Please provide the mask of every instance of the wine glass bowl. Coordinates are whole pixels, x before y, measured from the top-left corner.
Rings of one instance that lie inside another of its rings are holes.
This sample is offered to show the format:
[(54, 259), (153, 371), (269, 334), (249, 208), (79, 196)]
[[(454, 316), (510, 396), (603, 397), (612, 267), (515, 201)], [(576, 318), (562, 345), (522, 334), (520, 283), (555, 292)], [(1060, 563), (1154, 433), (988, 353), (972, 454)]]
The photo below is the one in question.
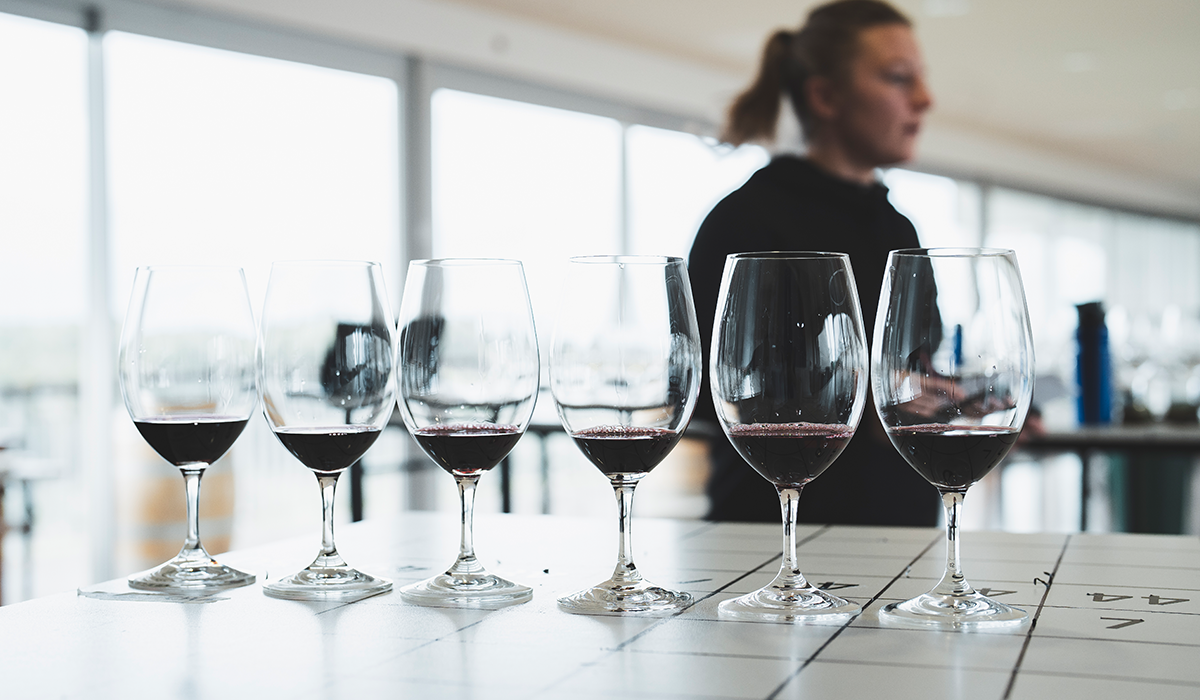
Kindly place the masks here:
[(400, 589), (403, 600), (421, 605), (494, 609), (531, 600), (532, 589), (488, 572), (475, 555), (473, 541), (473, 510), (475, 487), (481, 475), (498, 465), (521, 438), (532, 416), (539, 384), (540, 366), (536, 334), (522, 266), (518, 261), (479, 259), (416, 260), (410, 264), (401, 311), (399, 340), (401, 415), (418, 445), (435, 463), (454, 478), (460, 494), (460, 552), (452, 566), (443, 573)]
[(915, 598), (885, 606), (879, 613), (884, 621), (933, 625), (949, 628), (1018, 625), (1028, 620), (1025, 612), (978, 594), (966, 579), (959, 564), (959, 511), (967, 490), (1002, 461), (1015, 444), (1031, 401), (1034, 363), (1032, 339), (1021, 279), (1013, 251), (990, 249), (910, 249), (891, 252), (880, 301), (872, 357), (872, 380), (877, 409), (889, 438), (903, 458), (941, 493), (948, 527), (946, 572), (933, 590)]
[(618, 562), (609, 580), (559, 600), (560, 609), (583, 614), (667, 612), (686, 608), (692, 601), (690, 594), (658, 586), (643, 578), (632, 560), (631, 513), (634, 488), (676, 446), (692, 414), (701, 377), (700, 345), (686, 267), (682, 259), (650, 256), (576, 257), (570, 261), (562, 309), (557, 321), (550, 358), (551, 388), (563, 426), (585, 456), (610, 481), (617, 498), (620, 523)]
[(272, 267), (263, 314), (258, 362), (265, 417), (277, 439), (295, 458), (315, 474), (322, 492), (322, 547), (312, 564), (294, 575), (269, 582), (262, 588), (268, 596), (297, 600), (352, 600), (391, 590), (392, 583), (349, 567), (336, 549), (333, 528), (334, 495), (338, 476), (363, 456), (381, 434), (395, 404), (393, 322), (379, 264), (346, 261), (276, 262)]
[(802, 489), (832, 464), (854, 436), (865, 402), (867, 383), (867, 355), (860, 308), (848, 256), (834, 253), (752, 253), (728, 256), (717, 307), (711, 353), (711, 386), (718, 419), (731, 443), (747, 463), (776, 487), (780, 497), (784, 531), (783, 560), (776, 579), (758, 590), (718, 605), (720, 615), (745, 620), (784, 622), (842, 620), (861, 611), (859, 606), (809, 584), (798, 567), (796, 537), (797, 508)]
[(253, 584), (256, 576), (219, 564), (206, 552), (199, 538), (199, 486), (204, 470), (226, 453), (243, 431), (257, 403), (254, 354), (256, 331), (242, 270), (236, 267), (159, 266), (138, 268), (122, 334), (119, 355), (119, 376), (125, 405), (140, 434), (158, 454), (181, 471), (184, 477), (187, 508), (187, 536), (178, 556), (153, 570), (132, 576), (128, 584), (137, 589), (201, 593)]

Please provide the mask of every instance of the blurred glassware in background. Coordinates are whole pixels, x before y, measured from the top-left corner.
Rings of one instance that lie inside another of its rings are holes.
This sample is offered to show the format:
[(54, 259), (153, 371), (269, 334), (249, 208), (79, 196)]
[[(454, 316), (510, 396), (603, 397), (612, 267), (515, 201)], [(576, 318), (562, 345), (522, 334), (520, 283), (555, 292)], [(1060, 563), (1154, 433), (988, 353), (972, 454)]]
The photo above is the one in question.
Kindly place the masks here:
[(1112, 344), (1113, 368), (1117, 402), (1115, 414), (1124, 425), (1143, 425), (1164, 422), (1179, 425), (1191, 425), (1200, 422), (1200, 318), (1176, 305), (1170, 305), (1159, 311), (1142, 311), (1134, 315), (1119, 307), (1109, 315)]

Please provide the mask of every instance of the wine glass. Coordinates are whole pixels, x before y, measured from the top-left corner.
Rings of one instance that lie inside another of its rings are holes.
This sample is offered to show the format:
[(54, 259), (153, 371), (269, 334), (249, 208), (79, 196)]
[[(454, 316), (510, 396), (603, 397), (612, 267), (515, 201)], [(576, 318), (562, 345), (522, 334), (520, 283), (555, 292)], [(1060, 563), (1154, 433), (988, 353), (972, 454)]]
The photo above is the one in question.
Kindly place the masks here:
[(187, 509), (187, 535), (179, 555), (157, 568), (131, 577), (128, 584), (136, 589), (202, 593), (252, 584), (256, 577), (218, 563), (205, 550), (199, 538), (199, 487), (204, 470), (226, 453), (244, 429), (256, 405), (255, 360), (256, 329), (241, 267), (159, 266), (138, 268), (121, 338), (119, 354), (120, 383), (127, 410), (145, 441), (163, 458), (180, 469), (185, 481)]
[(701, 349), (686, 267), (681, 258), (646, 256), (577, 257), (570, 260), (562, 309), (556, 324), (550, 359), (551, 388), (562, 423), (584, 455), (609, 479), (617, 497), (620, 534), (616, 567), (610, 579), (557, 601), (561, 608), (572, 613), (634, 613), (679, 610), (692, 604), (691, 595), (657, 586), (641, 576), (632, 558), (631, 511), (635, 487), (674, 448), (691, 418), (701, 378)]
[(479, 477), (502, 461), (524, 433), (531, 419), (538, 391), (540, 368), (536, 333), (522, 265), (519, 261), (491, 259), (418, 260), (410, 263), (401, 310), (399, 351), (402, 417), (419, 446), (436, 463), (455, 478), (460, 496), (460, 547), (457, 559), (445, 573), (400, 589), (404, 601), (433, 606), (494, 609), (531, 600), (532, 589), (489, 573), (475, 556), (473, 544), (473, 510), (475, 490)]
[(1024, 292), (1014, 252), (994, 249), (911, 249), (890, 252), (876, 323), (872, 357), (873, 391), (879, 415), (893, 445), (907, 462), (940, 491), (946, 512), (947, 560), (945, 575), (931, 591), (909, 600), (884, 606), (880, 619), (953, 627), (1022, 624), (1028, 614), (978, 593), (966, 580), (959, 565), (959, 512), (967, 489), (1001, 462), (1016, 442), (1031, 401), (1034, 355)]
[(781, 622), (841, 621), (860, 612), (860, 606), (816, 588), (805, 579), (798, 566), (796, 534), (797, 510), (802, 489), (832, 464), (853, 437), (863, 410), (867, 388), (867, 354), (860, 307), (849, 259), (844, 253), (752, 253), (727, 256), (719, 297), (711, 351), (711, 387), (719, 421), (735, 449), (760, 475), (775, 485), (780, 497), (783, 521), (783, 557), (779, 573), (769, 584), (751, 593), (722, 602), (717, 608), (722, 616), (740, 619)]
[(392, 583), (350, 568), (336, 550), (333, 525), (334, 498), (337, 478), (372, 446), (385, 426), (395, 403), (393, 321), (379, 263), (336, 261), (274, 262), (263, 311), (259, 366), (265, 416), (276, 437), (293, 456), (314, 472), (321, 490), (323, 522), (321, 550), (315, 560), (301, 572), (263, 585), (265, 595), (296, 600), (354, 600), (390, 590)]

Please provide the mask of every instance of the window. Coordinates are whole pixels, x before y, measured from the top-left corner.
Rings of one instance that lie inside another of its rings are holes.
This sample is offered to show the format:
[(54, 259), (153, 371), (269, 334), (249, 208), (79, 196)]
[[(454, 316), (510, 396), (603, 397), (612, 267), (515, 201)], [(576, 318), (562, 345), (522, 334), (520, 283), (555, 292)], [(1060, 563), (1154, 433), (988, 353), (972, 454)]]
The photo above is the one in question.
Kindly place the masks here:
[(889, 189), (889, 199), (893, 206), (911, 220), (918, 232), (921, 245), (925, 247), (946, 247), (979, 246), (981, 237), (980, 214), (982, 203), (980, 188), (972, 183), (901, 169), (889, 169), (882, 180)]
[[(361, 257), (383, 262), (394, 302), (400, 297), (400, 249), (399, 86), (391, 79), (114, 31), (104, 35), (102, 80), (90, 83), (88, 34), (76, 28), (0, 14), (0, 294), (15, 303), (0, 304), (0, 446), (0, 472), (7, 472), (9, 522), (20, 523), (27, 495), (37, 520), (28, 538), (15, 529), (5, 539), (7, 562), (31, 561), (32, 569), (6, 566), (2, 603), (49, 593), (155, 564), (174, 554), (183, 539), (181, 478), (146, 447), (128, 420), (118, 392), (106, 415), (83, 419), (85, 387), (115, 386), (114, 368), (80, 360), (97, 356), (83, 323), (93, 309), (106, 309), (114, 337), (123, 317), (136, 265), (221, 262), (245, 267), (253, 306), (260, 309), (272, 259)], [(311, 524), (312, 479), (277, 444), (257, 420), (231, 453), (238, 470), (215, 468), (206, 476), (202, 509), (204, 541), (215, 553), (225, 549), (236, 531), (238, 547), (286, 537)], [(108, 196), (109, 230), (89, 229), (89, 124), (92, 90), (105, 90), (107, 134), (102, 135), (109, 168), (97, 174)], [(398, 68), (400, 62), (341, 50), (320, 52), (323, 59)], [(112, 455), (85, 446), (88, 422), (113, 439)], [(371, 456), (393, 468), (404, 452), (395, 440)], [(94, 298), (97, 264), (109, 261), (109, 288)], [(117, 517), (116, 544), (104, 533), (99, 547), (89, 533), (110, 531), (105, 512)], [(95, 490), (99, 479), (118, 502)], [(83, 469), (85, 454), (98, 465)]]
[[(1070, 427), (1076, 418), (1072, 387), (1074, 383), (1076, 304), (1101, 301), (1107, 312), (1118, 388), (1130, 392), (1140, 370), (1146, 379), (1162, 370), (1164, 382), (1173, 383), (1168, 374), (1177, 373), (1180, 387), (1185, 385), (1193, 363), (1187, 344), (1200, 326), (1200, 285), (1196, 272), (1200, 265), (1200, 225), (1124, 213), (996, 187), (990, 196), (987, 244), (1016, 250), (1021, 265), (1035, 338), (1039, 377), (1048, 379), (1041, 400), (1051, 426)], [(1164, 413), (1170, 401), (1169, 387), (1160, 407), (1155, 412)], [(1150, 359), (1145, 372), (1139, 368)]]
[(720, 199), (743, 184), (754, 171), (766, 165), (769, 157), (764, 149), (756, 147), (733, 149), (684, 132), (633, 124), (626, 131), (630, 231), (628, 253), (687, 256), (694, 236), (705, 216)]
[[(253, 308), (260, 312), (273, 259), (364, 259), (382, 262), (395, 312), (400, 294), (398, 87), (389, 79), (112, 31), (105, 39), (110, 163), (113, 317), (123, 319), (135, 268), (147, 264), (238, 264), (245, 269)], [(291, 536), (311, 523), (314, 484), (256, 417), (225, 459), (205, 476), (202, 502), (210, 516), (201, 529), (206, 544), (216, 553), (233, 544), (241, 547)], [(118, 571), (138, 571), (174, 554), (180, 511), (165, 504), (184, 504), (177, 472), (148, 450), (119, 405), (115, 408), (118, 517)], [(162, 499), (165, 511), (151, 517), (143, 504), (150, 498)], [(349, 519), (349, 507), (340, 504), (337, 517)], [(344, 484), (338, 499), (345, 500), (349, 491)]]
[(87, 500), (77, 457), (79, 421), (79, 369), (87, 275), (87, 185), (86, 34), (75, 28), (0, 14), (0, 242), (0, 438), (0, 473), (7, 472), (7, 520), (14, 525), (22, 522), (26, 496), (33, 498), (40, 525), (27, 538), (13, 528), (3, 544), (8, 561), (52, 548), (61, 553), (54, 566), (17, 576), (21, 569), (5, 566), (1, 604), (72, 586), (88, 574), (87, 539), (78, 535), (86, 529)]
[(620, 153), (621, 125), (614, 119), (441, 88), (432, 97), (433, 252), (436, 257), (496, 257), (520, 259), (524, 265), (543, 350), (547, 347), (556, 303), (561, 261), (570, 255), (611, 254), (620, 251)]
[(108, 82), (114, 315), (121, 319), (136, 266), (145, 264), (234, 263), (245, 267), (255, 309), (264, 298), (271, 260), (339, 257), (383, 262), (393, 303), (398, 309), (400, 272), (398, 126), (398, 89), (388, 79), (117, 32), (105, 36), (105, 54)]
[[(440, 87), (431, 95), (433, 255), (518, 258), (524, 263), (543, 354), (543, 368), (557, 312), (558, 287), (566, 258), (577, 255), (629, 253), (686, 256), (697, 227), (712, 205), (767, 161), (765, 152), (759, 148), (723, 149), (688, 133), (639, 125), (626, 125), (612, 118)], [(551, 512), (608, 515), (612, 511), (611, 496), (606, 489), (589, 487), (595, 471), (563, 435), (549, 435), (544, 444), (526, 439), (514, 450), (512, 462), (512, 508), (518, 512), (540, 512), (548, 502)], [(700, 516), (707, 510), (700, 484), (669, 484), (668, 474), (678, 471), (669, 466), (639, 495), (639, 513)], [(478, 497), (481, 510), (495, 509), (500, 503), (498, 478), (482, 482)], [(433, 502), (447, 508), (456, 502), (451, 482), (433, 485)], [(534, 422), (558, 424), (550, 395), (542, 395)], [(549, 474), (541, 476), (542, 450), (547, 450)]]

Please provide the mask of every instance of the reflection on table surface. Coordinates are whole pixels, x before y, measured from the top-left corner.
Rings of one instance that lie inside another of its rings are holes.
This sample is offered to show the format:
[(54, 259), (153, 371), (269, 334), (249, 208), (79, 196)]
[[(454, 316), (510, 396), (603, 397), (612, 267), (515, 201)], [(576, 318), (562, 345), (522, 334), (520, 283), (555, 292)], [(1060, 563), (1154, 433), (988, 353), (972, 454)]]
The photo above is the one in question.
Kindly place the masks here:
[[(558, 611), (555, 599), (606, 574), (615, 545), (610, 519), (480, 514), (475, 532), (490, 569), (535, 588), (533, 602), (491, 612), (412, 606), (391, 593), (347, 604), (305, 603), (267, 598), (258, 584), (201, 599), (175, 600), (132, 591), (120, 581), (0, 608), (4, 697), (135, 697), (232, 698), (260, 696), (307, 698), (409, 696), (514, 698), (687, 697), (756, 698), (778, 697), (1023, 698), (1058, 696), (1191, 698), (1200, 693), (1200, 538), (1179, 536), (966, 533), (965, 566), (977, 588), (1029, 611), (1037, 624), (997, 633), (976, 634), (882, 627), (875, 613), (881, 605), (928, 589), (943, 567), (942, 533), (932, 529), (803, 526), (800, 562), (812, 582), (862, 604), (865, 612), (848, 623), (829, 627), (737, 622), (717, 618), (716, 604), (761, 585), (775, 573), (780, 554), (778, 526), (647, 519), (638, 522), (634, 553), (646, 574), (689, 591), (697, 602), (682, 613), (657, 617), (587, 617)], [(458, 535), (455, 514), (410, 514), (391, 520), (369, 521), (340, 529), (338, 542), (347, 555), (402, 585), (444, 567)], [(226, 561), (268, 579), (307, 564), (315, 532), (306, 537), (225, 555)]]

